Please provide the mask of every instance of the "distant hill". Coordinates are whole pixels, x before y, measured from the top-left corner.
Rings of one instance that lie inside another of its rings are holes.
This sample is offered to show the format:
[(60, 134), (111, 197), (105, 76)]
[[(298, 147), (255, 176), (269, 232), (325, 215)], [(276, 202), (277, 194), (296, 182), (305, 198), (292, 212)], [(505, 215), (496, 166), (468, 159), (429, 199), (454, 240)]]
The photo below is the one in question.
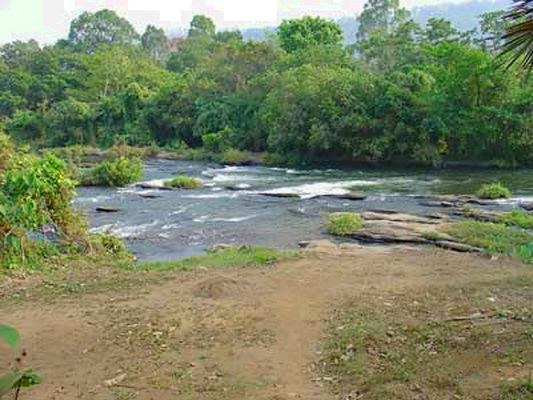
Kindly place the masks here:
[[(411, 8), (413, 19), (420, 24), (424, 25), (429, 18), (444, 18), (450, 20), (455, 27), (460, 30), (471, 30), (478, 26), (479, 16), (487, 12), (509, 8), (511, 4), (511, 0), (474, 0), (460, 3), (448, 3)], [(337, 21), (343, 30), (346, 44), (354, 43), (356, 40), (356, 34), (358, 27), (356, 16), (342, 18)], [(259, 28), (243, 29), (242, 32), (245, 39), (261, 41), (266, 39), (267, 33), (275, 31), (275, 27)]]

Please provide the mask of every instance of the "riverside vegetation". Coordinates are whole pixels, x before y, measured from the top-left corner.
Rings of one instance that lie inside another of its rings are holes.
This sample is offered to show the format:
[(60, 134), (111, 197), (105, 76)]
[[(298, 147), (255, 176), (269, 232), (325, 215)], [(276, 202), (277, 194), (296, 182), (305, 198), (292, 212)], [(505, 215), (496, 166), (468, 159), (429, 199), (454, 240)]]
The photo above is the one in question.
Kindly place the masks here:
[(251, 160), (249, 152), (267, 152), (266, 161), (274, 163), (328, 161), (395, 162), (439, 165), (448, 161), (492, 163), (496, 165), (524, 165), (533, 162), (533, 80), (524, 80), (526, 72), (514, 67), (500, 69), (496, 54), (509, 21), (501, 19), (504, 11), (481, 16), (479, 29), (474, 32), (458, 32), (449, 21), (433, 18), (422, 27), (411, 20), (408, 12), (392, 0), (370, 2), (360, 17), (357, 43), (343, 47), (341, 30), (334, 22), (312, 17), (285, 21), (274, 35), (264, 42), (244, 41), (238, 31), (218, 31), (210, 18), (196, 15), (186, 37), (169, 40), (161, 29), (151, 26), (140, 36), (128, 21), (108, 10), (83, 14), (72, 22), (68, 38), (42, 48), (34, 41), (9, 43), (0, 48), (0, 123), (13, 140), (39, 147), (89, 146), (106, 148), (121, 143), (153, 149), (159, 147), (186, 158), (210, 158), (213, 154), (228, 164)]

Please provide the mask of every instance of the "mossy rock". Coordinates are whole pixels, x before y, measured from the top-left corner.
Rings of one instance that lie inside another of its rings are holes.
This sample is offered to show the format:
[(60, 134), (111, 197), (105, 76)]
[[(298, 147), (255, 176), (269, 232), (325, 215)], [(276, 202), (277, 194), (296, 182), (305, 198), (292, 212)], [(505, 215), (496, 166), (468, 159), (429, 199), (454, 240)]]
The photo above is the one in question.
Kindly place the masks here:
[(170, 180), (165, 182), (165, 187), (177, 189), (187, 189), (185, 190), (197, 189), (202, 187), (202, 183), (198, 180), (194, 178), (186, 176), (177, 176)]
[(512, 196), (512, 192), (506, 187), (499, 183), (494, 183), (492, 184), (485, 184), (476, 192), (476, 196), (482, 199), (487, 199), (491, 200), (500, 199), (507, 199)]

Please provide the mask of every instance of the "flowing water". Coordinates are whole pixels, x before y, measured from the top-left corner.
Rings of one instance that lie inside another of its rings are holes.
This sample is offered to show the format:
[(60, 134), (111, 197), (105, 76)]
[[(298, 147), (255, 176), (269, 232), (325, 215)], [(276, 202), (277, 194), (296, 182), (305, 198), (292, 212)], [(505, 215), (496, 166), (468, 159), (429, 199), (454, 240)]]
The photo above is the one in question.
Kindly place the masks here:
[[(100, 188), (79, 188), (76, 205), (86, 212), (91, 222), (92, 231), (111, 233), (123, 238), (136, 256), (142, 260), (167, 260), (202, 254), (206, 248), (218, 243), (260, 245), (279, 248), (296, 248), (299, 241), (326, 238), (322, 226), (326, 214), (338, 211), (360, 211), (376, 209), (396, 210), (409, 213), (424, 214), (440, 210), (421, 205), (420, 195), (473, 193), (482, 183), (499, 181), (512, 189), (515, 196), (511, 201), (501, 201), (501, 208), (509, 209), (521, 201), (533, 201), (533, 170), (403, 170), (362, 168), (342, 169), (296, 169), (253, 167), (219, 167), (196, 162), (154, 160), (146, 163), (145, 181), (165, 179), (181, 174), (196, 177), (204, 183), (203, 189), (188, 191), (168, 191), (146, 190), (134, 187), (120, 189)], [(363, 192), (369, 196), (366, 201), (349, 201), (319, 196), (329, 194), (343, 194), (351, 191)], [(279, 198), (262, 196), (260, 192), (295, 193), (298, 198)], [(120, 213), (107, 214), (95, 212), (97, 206), (117, 207), (121, 209)], [(158, 198), (145, 198), (151, 194)]]

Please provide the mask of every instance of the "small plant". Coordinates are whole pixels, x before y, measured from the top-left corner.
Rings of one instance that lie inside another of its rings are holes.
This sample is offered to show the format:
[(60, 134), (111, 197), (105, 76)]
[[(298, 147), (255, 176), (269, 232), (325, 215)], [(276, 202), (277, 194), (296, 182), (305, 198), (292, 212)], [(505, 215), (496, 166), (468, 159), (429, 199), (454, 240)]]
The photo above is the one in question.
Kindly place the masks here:
[(358, 230), (363, 229), (363, 221), (362, 217), (358, 214), (354, 213), (336, 213), (329, 216), (326, 227), (328, 233), (337, 236), (348, 236)]
[(127, 258), (132, 257), (125, 245), (123, 241), (119, 238), (111, 235), (103, 234), (96, 234), (91, 236), (92, 243), (100, 253), (105, 253), (114, 256), (122, 258), (123, 257)]
[[(9, 368), (9, 371), (0, 375), (0, 399), (12, 392), (15, 392), (14, 399), (18, 400), (21, 389), (33, 386), (41, 383), (42, 379), (39, 373), (30, 368), (22, 366), (23, 359), (26, 357), (26, 352), (23, 350), (21, 355), (17, 357)], [(4, 348), (9, 351), (14, 351), (19, 347), (21, 339), (20, 333), (15, 329), (7, 325), (0, 324), (0, 350)]]
[(142, 161), (138, 158), (131, 158), (121, 157), (115, 160), (102, 162), (87, 172), (82, 176), (81, 183), (84, 186), (99, 186), (122, 187), (137, 181), (143, 176), (143, 166)]
[(179, 189), (196, 189), (202, 187), (202, 183), (198, 180), (194, 178), (186, 176), (178, 176), (169, 181), (165, 182), (165, 186), (167, 187)]
[(507, 199), (511, 197), (512, 193), (508, 188), (499, 183), (494, 183), (492, 184), (485, 184), (476, 192), (476, 196), (483, 199), (488, 199), (492, 200), (497, 199)]

